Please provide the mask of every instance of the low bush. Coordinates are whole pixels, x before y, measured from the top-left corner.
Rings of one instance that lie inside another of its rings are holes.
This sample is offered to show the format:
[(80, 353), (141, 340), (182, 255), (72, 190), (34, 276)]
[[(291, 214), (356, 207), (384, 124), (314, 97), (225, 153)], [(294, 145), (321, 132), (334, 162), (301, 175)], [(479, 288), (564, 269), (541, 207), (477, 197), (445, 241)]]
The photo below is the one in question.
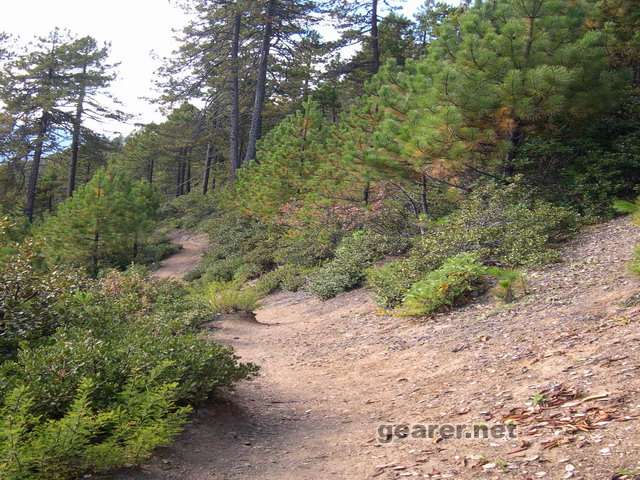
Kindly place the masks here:
[(211, 282), (205, 288), (205, 296), (212, 310), (216, 313), (230, 313), (242, 311), (250, 312), (254, 310), (258, 307), (258, 301), (260, 297), (259, 291), (254, 287), (241, 288), (240, 282)]
[(367, 287), (373, 291), (376, 302), (381, 306), (385, 308), (391, 308), (401, 303), (404, 296), (411, 286), (424, 275), (410, 259), (400, 259), (388, 262), (383, 265), (369, 268), (366, 272), (366, 279)]
[(487, 273), (487, 269), (480, 263), (478, 255), (473, 253), (463, 253), (449, 259), (439, 268), (430, 273), (411, 287), (398, 311), (401, 315), (416, 316), (428, 315), (461, 302), (471, 294), (483, 290), (483, 278)]
[(64, 307), (71, 297), (84, 283), (83, 277), (75, 272), (61, 267), (49, 272), (42, 268), (40, 258), (32, 241), (26, 241), (21, 244), (14, 244), (10, 261), (0, 263), (0, 361), (14, 356), (20, 342), (37, 342), (50, 334), (65, 321)]
[(527, 288), (524, 276), (521, 271), (492, 268), (488, 271), (496, 277), (496, 284), (491, 290), (492, 295), (496, 298), (506, 303), (510, 303), (522, 296), (527, 294)]
[(153, 239), (142, 248), (135, 260), (138, 263), (146, 265), (154, 265), (174, 254), (180, 251), (181, 247), (175, 244), (167, 237), (162, 237), (157, 239)]
[(377, 260), (381, 259), (384, 255), (394, 253), (394, 245), (382, 236), (365, 231), (360, 230), (343, 239), (336, 250), (334, 258), (310, 275), (305, 286), (306, 290), (324, 300), (331, 298), (342, 292), (359, 286), (365, 279), (367, 269)]
[[(211, 309), (190, 297), (182, 283), (149, 281), (143, 269), (134, 269), (129, 272), (106, 272), (101, 279), (87, 282), (52, 304), (39, 303), (38, 309), (55, 320), (50, 329), (54, 334), (21, 338), (20, 346), (10, 358), (0, 363), (0, 478), (11, 480), (30, 478), (65, 479), (142, 461), (157, 447), (169, 443), (186, 421), (190, 406), (205, 400), (219, 389), (232, 387), (235, 382), (252, 376), (257, 369), (253, 365), (240, 363), (231, 349), (206, 340), (199, 335), (196, 326), (212, 316)], [(12, 318), (24, 306), (4, 303), (3, 318)], [(12, 284), (26, 288), (31, 277), (12, 277)]]
[(554, 246), (577, 232), (578, 224), (577, 216), (570, 210), (531, 198), (515, 183), (507, 186), (486, 185), (475, 190), (461, 205), (459, 209), (442, 220), (430, 223), (424, 236), (416, 241), (407, 258), (372, 269), (367, 274), (368, 282), (380, 304), (388, 308), (396, 306), (401, 300), (411, 284), (424, 275), (439, 268), (449, 258), (463, 252), (475, 252), (484, 264), (505, 267), (516, 267), (537, 265), (557, 260), (559, 256)]
[(124, 465), (137, 464), (149, 456), (155, 448), (169, 444), (185, 423), (190, 407), (177, 407), (173, 398), (174, 384), (157, 384), (152, 376), (141, 376), (127, 384), (118, 394), (118, 402), (107, 409), (97, 409), (92, 399), (94, 384), (89, 380), (83, 380), (76, 392), (74, 398), (62, 416), (44, 421), (33, 414), (33, 398), (27, 386), (17, 387), (7, 395), (0, 409), (0, 477), (7, 480), (38, 479), (60, 480), (80, 477), (85, 472), (100, 473)]
[(308, 276), (313, 272), (313, 268), (303, 267), (290, 264), (280, 266), (276, 269), (261, 276), (256, 283), (255, 287), (261, 297), (265, 296), (278, 290), (282, 290), (291, 292), (295, 292), (301, 289), (305, 286)]

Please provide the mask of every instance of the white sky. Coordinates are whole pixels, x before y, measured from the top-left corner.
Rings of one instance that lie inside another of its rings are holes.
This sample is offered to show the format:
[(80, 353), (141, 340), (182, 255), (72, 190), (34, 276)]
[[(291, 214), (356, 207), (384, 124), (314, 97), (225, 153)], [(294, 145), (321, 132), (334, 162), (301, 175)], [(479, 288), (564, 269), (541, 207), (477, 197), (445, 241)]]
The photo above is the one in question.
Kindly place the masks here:
[[(112, 43), (112, 61), (121, 63), (118, 78), (112, 86), (112, 93), (123, 102), (123, 109), (136, 116), (128, 125), (118, 124), (103, 125), (100, 129), (109, 136), (119, 132), (126, 135), (134, 128), (134, 124), (162, 120), (162, 116), (155, 107), (142, 97), (153, 95), (152, 78), (159, 63), (150, 56), (152, 51), (161, 57), (169, 55), (175, 46), (172, 29), (179, 29), (186, 23), (186, 17), (178, 7), (166, 0), (1, 0), (0, 31), (18, 35), (24, 42), (38, 35), (45, 35), (55, 27), (65, 28), (78, 35), (91, 35), (101, 42), (108, 41)], [(405, 0), (404, 13), (410, 16), (424, 0)]]

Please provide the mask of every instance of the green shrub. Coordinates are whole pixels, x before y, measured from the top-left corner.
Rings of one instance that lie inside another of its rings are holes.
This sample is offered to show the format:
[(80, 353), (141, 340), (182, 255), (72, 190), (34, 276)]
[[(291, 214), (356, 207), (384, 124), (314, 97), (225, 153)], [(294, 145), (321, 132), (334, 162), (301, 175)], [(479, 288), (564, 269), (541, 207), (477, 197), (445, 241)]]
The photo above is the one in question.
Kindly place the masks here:
[(164, 203), (159, 210), (159, 214), (162, 219), (173, 228), (195, 229), (205, 220), (216, 212), (216, 203), (212, 196), (207, 196), (197, 192), (191, 192), (190, 194), (178, 196), (169, 202)]
[(242, 289), (237, 282), (211, 282), (205, 288), (205, 294), (211, 308), (216, 313), (230, 313), (242, 311), (250, 312), (258, 308), (259, 292), (255, 287), (249, 287)]
[(19, 245), (16, 244), (10, 261), (0, 264), (0, 362), (5, 358), (14, 356), (20, 342), (35, 342), (50, 334), (60, 325), (65, 322), (64, 305), (74, 293), (85, 282), (82, 276), (73, 271), (61, 267), (49, 272), (41, 268), (41, 259), (34, 244), (30, 241), (26, 241)]
[(635, 249), (634, 247), (633, 258), (629, 265), (629, 270), (636, 275), (640, 276), (640, 245), (636, 245)]
[(366, 272), (366, 277), (367, 287), (373, 291), (376, 302), (381, 306), (387, 308), (391, 308), (401, 303), (404, 296), (410, 288), (412, 284), (416, 282), (422, 277), (422, 273), (410, 259), (400, 259), (386, 263), (383, 265), (369, 268)]
[(286, 264), (276, 269), (261, 276), (256, 283), (255, 287), (260, 297), (263, 297), (280, 289), (286, 291), (295, 292), (301, 289), (305, 286), (308, 275), (314, 270), (310, 268), (290, 264)]
[(358, 286), (364, 281), (367, 268), (386, 254), (393, 253), (393, 245), (384, 238), (373, 233), (360, 230), (344, 238), (336, 250), (335, 257), (309, 276), (305, 289), (324, 300), (331, 298), (342, 292), (349, 290)]
[(278, 269), (281, 277), (280, 286), (283, 290), (291, 292), (297, 292), (305, 287), (308, 277), (313, 273), (314, 269), (309, 267), (298, 267), (294, 265), (284, 265)]
[(523, 193), (519, 185), (515, 183), (505, 187), (489, 184), (477, 189), (463, 202), (458, 210), (441, 220), (428, 225), (424, 236), (416, 241), (407, 259), (371, 269), (367, 274), (368, 283), (380, 305), (389, 308), (398, 304), (412, 282), (439, 267), (449, 258), (463, 252), (475, 252), (484, 264), (508, 267), (531, 266), (557, 260), (559, 255), (554, 248), (555, 244), (565, 240), (576, 232), (578, 227), (577, 218), (571, 210), (533, 199)]
[(467, 296), (482, 289), (483, 279), (487, 272), (486, 268), (480, 263), (478, 255), (473, 253), (464, 253), (450, 258), (438, 269), (428, 274), (421, 280), (413, 285), (405, 297), (401, 307), (397, 310), (401, 315), (415, 316), (428, 315), (460, 302)]
[(140, 263), (146, 265), (154, 265), (158, 263), (181, 250), (180, 246), (175, 244), (165, 237), (162, 237), (144, 245), (144, 246), (135, 259), (136, 263)]
[(185, 423), (190, 406), (206, 400), (219, 389), (232, 387), (235, 382), (252, 376), (257, 371), (254, 365), (240, 363), (231, 349), (209, 341), (200, 336), (195, 326), (212, 316), (212, 311), (190, 296), (181, 283), (151, 281), (146, 277), (144, 269), (136, 268), (127, 273), (105, 272), (104, 276), (71, 292), (62, 304), (41, 305), (42, 311), (56, 310), (57, 327), (52, 335), (35, 339), (25, 338), (13, 359), (0, 363), (0, 478), (14, 479), (35, 478), (67, 479), (92, 471), (101, 471), (126, 464), (138, 463), (157, 447), (168, 443)]
[(93, 393), (93, 383), (87, 379), (82, 381), (73, 400), (61, 417), (45, 421), (33, 415), (33, 399), (27, 387), (21, 386), (9, 392), (0, 411), (0, 477), (7, 480), (19, 480), (28, 478), (61, 479), (75, 478), (88, 471), (101, 472), (123, 465), (139, 463), (150, 455), (156, 447), (168, 445), (186, 422), (190, 407), (177, 407), (173, 395), (175, 385), (157, 383), (153, 375), (138, 377), (125, 386), (110, 409), (97, 410), (91, 398)]

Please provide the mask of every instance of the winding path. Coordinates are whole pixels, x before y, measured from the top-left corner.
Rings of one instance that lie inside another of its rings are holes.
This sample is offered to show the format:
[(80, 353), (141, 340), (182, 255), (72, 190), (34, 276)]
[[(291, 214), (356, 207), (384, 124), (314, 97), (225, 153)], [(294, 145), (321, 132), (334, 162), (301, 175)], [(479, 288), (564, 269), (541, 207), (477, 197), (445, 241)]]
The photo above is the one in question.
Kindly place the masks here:
[[(627, 272), (626, 266), (640, 233), (624, 218), (586, 231), (563, 249), (564, 262), (528, 273), (530, 295), (512, 305), (498, 305), (487, 297), (461, 309), (418, 322), (380, 315), (366, 290), (353, 291), (323, 303), (304, 294), (280, 293), (266, 298), (256, 317), (268, 327), (230, 319), (212, 324), (210, 338), (233, 346), (241, 359), (261, 365), (261, 375), (253, 381), (244, 382), (218, 402), (196, 411), (191, 424), (170, 447), (160, 450), (145, 466), (109, 478), (123, 480), (344, 480), (418, 478), (443, 479), (611, 479), (619, 468), (640, 469), (640, 282)], [(518, 439), (434, 439), (406, 438), (387, 443), (377, 441), (377, 427), (382, 424), (474, 424), (499, 421), (510, 408), (524, 407), (534, 393), (559, 383), (591, 395), (608, 392), (606, 399), (590, 401), (584, 408), (598, 407), (627, 416), (626, 422), (605, 422), (595, 430), (554, 435), (551, 430), (531, 435), (524, 430)], [(162, 275), (182, 273), (202, 244), (194, 241), (179, 261), (169, 259)], [(545, 441), (567, 440), (553, 448), (545, 448)]]
[(165, 279), (171, 278), (178, 279), (183, 278), (186, 274), (195, 269), (200, 262), (203, 254), (206, 252), (208, 245), (208, 239), (206, 234), (196, 234), (185, 231), (178, 230), (169, 234), (169, 239), (174, 243), (182, 247), (180, 251), (164, 260), (160, 264), (160, 268), (153, 272), (152, 276), (156, 278)]

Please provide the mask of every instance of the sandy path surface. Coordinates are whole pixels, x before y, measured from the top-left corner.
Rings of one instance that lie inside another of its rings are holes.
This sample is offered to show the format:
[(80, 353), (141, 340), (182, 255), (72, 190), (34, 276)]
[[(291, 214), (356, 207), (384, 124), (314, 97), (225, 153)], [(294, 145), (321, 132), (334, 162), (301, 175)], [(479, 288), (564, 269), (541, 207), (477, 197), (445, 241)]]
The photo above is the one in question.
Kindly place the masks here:
[[(628, 273), (625, 266), (640, 235), (624, 218), (590, 229), (565, 248), (564, 262), (528, 274), (530, 295), (507, 307), (487, 298), (465, 308), (419, 321), (380, 316), (367, 291), (357, 290), (323, 303), (304, 294), (279, 293), (266, 299), (256, 317), (268, 327), (238, 320), (219, 321), (209, 333), (213, 339), (232, 345), (243, 359), (262, 365), (259, 378), (244, 383), (218, 403), (198, 410), (193, 423), (170, 448), (162, 449), (147, 465), (111, 478), (169, 480), (290, 480), (426, 478), (439, 479), (584, 479), (603, 480), (629, 478), (617, 475), (640, 467), (640, 282)], [(507, 416), (517, 419), (517, 439), (394, 438), (389, 442), (380, 442), (377, 430), (380, 424), (501, 424)], [(545, 391), (536, 409), (530, 406), (531, 397)], [(575, 392), (588, 400), (575, 405)]]
[(169, 239), (174, 243), (183, 247), (180, 251), (164, 260), (160, 263), (160, 267), (152, 273), (152, 277), (163, 279), (172, 278), (179, 279), (183, 278), (186, 274), (195, 269), (202, 259), (202, 255), (206, 252), (208, 244), (208, 239), (206, 234), (195, 234), (183, 231), (174, 231), (169, 235)]

